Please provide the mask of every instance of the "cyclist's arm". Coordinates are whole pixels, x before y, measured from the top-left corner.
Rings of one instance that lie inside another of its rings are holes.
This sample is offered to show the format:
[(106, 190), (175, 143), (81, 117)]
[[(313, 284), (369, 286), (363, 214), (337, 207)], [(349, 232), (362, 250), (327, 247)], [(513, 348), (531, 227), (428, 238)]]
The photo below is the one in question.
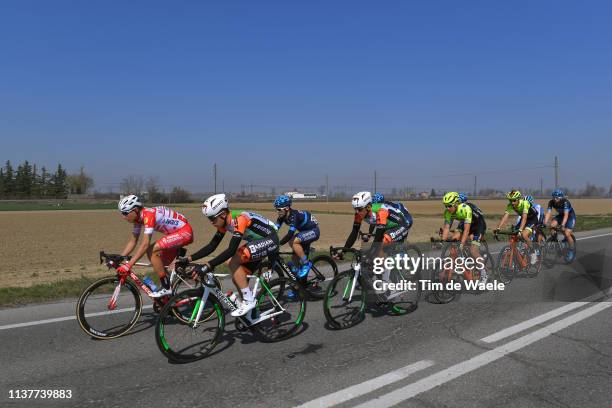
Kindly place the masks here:
[(521, 216), (521, 220), (520, 224), (519, 229), (520, 230), (522, 231), (525, 227), (527, 219), (527, 214), (525, 213), (524, 212)]
[(471, 223), (464, 222), (464, 229), (462, 234), (460, 243), (463, 244), (465, 244), (466, 243), (469, 236), (470, 226), (471, 228)]
[(212, 253), (218, 246), (224, 237), (224, 233), (217, 231), (211, 240), (208, 244), (192, 254), (192, 255), (188, 257), (190, 262), (198, 260)]
[(448, 237), (451, 225), (451, 224), (445, 222), (444, 227), (443, 225), (441, 240), (445, 241)]
[(228, 248), (207, 263), (213, 268), (223, 263), (232, 257), (237, 252), (240, 243), (242, 239), (242, 234), (237, 234), (235, 233), (230, 241)]
[(379, 243), (383, 242), (385, 231), (385, 226), (381, 225), (376, 225), (374, 231), (374, 243)]
[(284, 237), (279, 241), (279, 245), (281, 246), (285, 244), (294, 236), (296, 229), (294, 226), (290, 226), (289, 230), (288, 231)]
[(504, 226), (508, 219), (510, 213), (506, 212), (505, 213), (500, 221), (498, 226), (497, 229), (500, 229)]
[(136, 252), (132, 257), (128, 263), (132, 268), (138, 261), (147, 251), (151, 243), (151, 239), (153, 234), (147, 234), (145, 233), (142, 241)]
[(122, 256), (126, 256), (130, 254), (134, 249), (135, 248), (139, 238), (140, 234), (134, 233), (133, 233), (126, 245), (121, 253)]
[(357, 238), (358, 234), (361, 224), (356, 222), (353, 224), (353, 228), (344, 246), (345, 248), (349, 248), (353, 246)]

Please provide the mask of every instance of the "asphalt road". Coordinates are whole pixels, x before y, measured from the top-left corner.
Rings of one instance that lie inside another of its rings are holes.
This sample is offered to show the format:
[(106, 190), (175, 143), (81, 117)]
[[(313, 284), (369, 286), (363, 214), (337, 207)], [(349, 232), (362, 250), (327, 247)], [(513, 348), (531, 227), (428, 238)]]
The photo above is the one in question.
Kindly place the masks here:
[[(154, 337), (155, 316), (150, 308), (145, 310), (138, 325), (129, 335), (110, 341), (96, 341), (84, 335), (74, 318), (74, 300), (0, 310), (1, 371), (0, 406), (151, 407), (200, 406), (229, 407), (352, 406), (461, 407), (602, 407), (612, 404), (609, 389), (612, 382), (612, 305), (609, 290), (612, 285), (612, 230), (599, 230), (580, 235), (578, 260), (573, 264), (544, 271), (535, 279), (516, 279), (504, 291), (462, 296), (460, 301), (445, 305), (431, 304), (422, 299), (418, 309), (413, 314), (395, 317), (371, 311), (360, 325), (344, 331), (326, 330), (320, 302), (309, 302), (303, 332), (289, 340), (272, 344), (261, 344), (249, 333), (239, 333), (228, 323), (222, 343), (210, 357), (195, 363), (179, 365), (168, 363), (157, 349)], [(47, 389), (72, 390), (72, 399), (10, 399), (10, 390)]]

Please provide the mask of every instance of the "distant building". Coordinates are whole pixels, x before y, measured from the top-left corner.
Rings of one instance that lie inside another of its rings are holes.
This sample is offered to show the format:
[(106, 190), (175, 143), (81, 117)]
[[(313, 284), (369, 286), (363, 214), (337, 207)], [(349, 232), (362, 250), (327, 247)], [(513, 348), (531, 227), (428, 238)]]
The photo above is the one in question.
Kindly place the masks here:
[(317, 194), (308, 193), (290, 192), (285, 192), (285, 194), (293, 198), (294, 199), (315, 199), (317, 198)]

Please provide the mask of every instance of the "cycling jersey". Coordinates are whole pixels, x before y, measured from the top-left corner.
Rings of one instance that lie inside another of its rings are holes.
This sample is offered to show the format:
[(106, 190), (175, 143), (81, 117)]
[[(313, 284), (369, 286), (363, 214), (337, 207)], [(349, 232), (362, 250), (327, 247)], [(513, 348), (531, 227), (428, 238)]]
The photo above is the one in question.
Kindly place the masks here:
[(229, 213), (228, 218), (227, 226), (218, 229), (218, 232), (223, 234), (227, 231), (232, 233), (233, 237), (240, 237), (247, 241), (251, 241), (271, 236), (276, 236), (277, 227), (273, 222), (262, 216), (256, 213), (246, 211), (234, 210)]
[(285, 218), (278, 217), (276, 225), (278, 230), (285, 222), (289, 227), (290, 232), (298, 231), (304, 231), (313, 229), (318, 227), (318, 222), (314, 216), (310, 212), (306, 211), (291, 209), (289, 213)]
[(370, 225), (383, 226), (387, 229), (399, 226), (408, 226), (408, 223), (402, 211), (392, 206), (385, 203), (372, 204), (372, 209), (370, 213), (363, 217), (358, 213), (355, 214), (354, 221), (355, 224), (360, 224), (364, 221)]
[(150, 208), (143, 208), (134, 226), (133, 234), (140, 234), (140, 233), (144, 225), (144, 233), (150, 235), (157, 231), (165, 235), (175, 232), (188, 224), (187, 219), (181, 214), (169, 208), (162, 206)]
[(549, 202), (547, 212), (551, 212), (553, 208), (556, 209), (557, 213), (560, 213), (569, 212), (570, 214), (575, 213), (570, 201), (567, 198), (563, 197), (557, 202), (553, 199), (552, 198)]
[(355, 213), (353, 228), (344, 246), (348, 248), (354, 244), (358, 234), (361, 223), (364, 221), (370, 225), (370, 233), (374, 232), (374, 243), (386, 242), (400, 242), (406, 239), (411, 225), (403, 214), (401, 210), (385, 203), (378, 203), (372, 205), (370, 213), (363, 216), (359, 213)]
[(516, 214), (521, 215), (526, 214), (528, 219), (537, 221), (538, 215), (536, 210), (527, 200), (521, 199), (515, 208), (510, 202), (508, 205), (505, 212), (509, 215), (513, 210)]
[(484, 221), (484, 216), (481, 210), (475, 205), (471, 203), (462, 203), (457, 206), (457, 210), (452, 214), (447, 208), (444, 213), (444, 223), (451, 225), (454, 219), (464, 223), (474, 224), (478, 224)]
[(412, 226), (413, 220), (413, 219), (410, 213), (407, 209), (401, 202), (397, 202), (385, 201), (384, 204), (395, 208), (401, 211), (410, 227)]

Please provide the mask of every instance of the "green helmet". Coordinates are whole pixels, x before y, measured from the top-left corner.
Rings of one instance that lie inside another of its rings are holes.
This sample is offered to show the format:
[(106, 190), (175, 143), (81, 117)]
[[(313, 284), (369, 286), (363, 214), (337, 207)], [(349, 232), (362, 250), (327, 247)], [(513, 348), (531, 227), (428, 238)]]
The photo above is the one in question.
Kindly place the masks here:
[(449, 192), (444, 195), (443, 200), (442, 200), (445, 206), (452, 205), (457, 203), (460, 201), (459, 194), (460, 193), (454, 192)]
[(517, 190), (511, 190), (506, 196), (507, 199), (511, 201), (517, 200), (522, 198), (522, 194)]

